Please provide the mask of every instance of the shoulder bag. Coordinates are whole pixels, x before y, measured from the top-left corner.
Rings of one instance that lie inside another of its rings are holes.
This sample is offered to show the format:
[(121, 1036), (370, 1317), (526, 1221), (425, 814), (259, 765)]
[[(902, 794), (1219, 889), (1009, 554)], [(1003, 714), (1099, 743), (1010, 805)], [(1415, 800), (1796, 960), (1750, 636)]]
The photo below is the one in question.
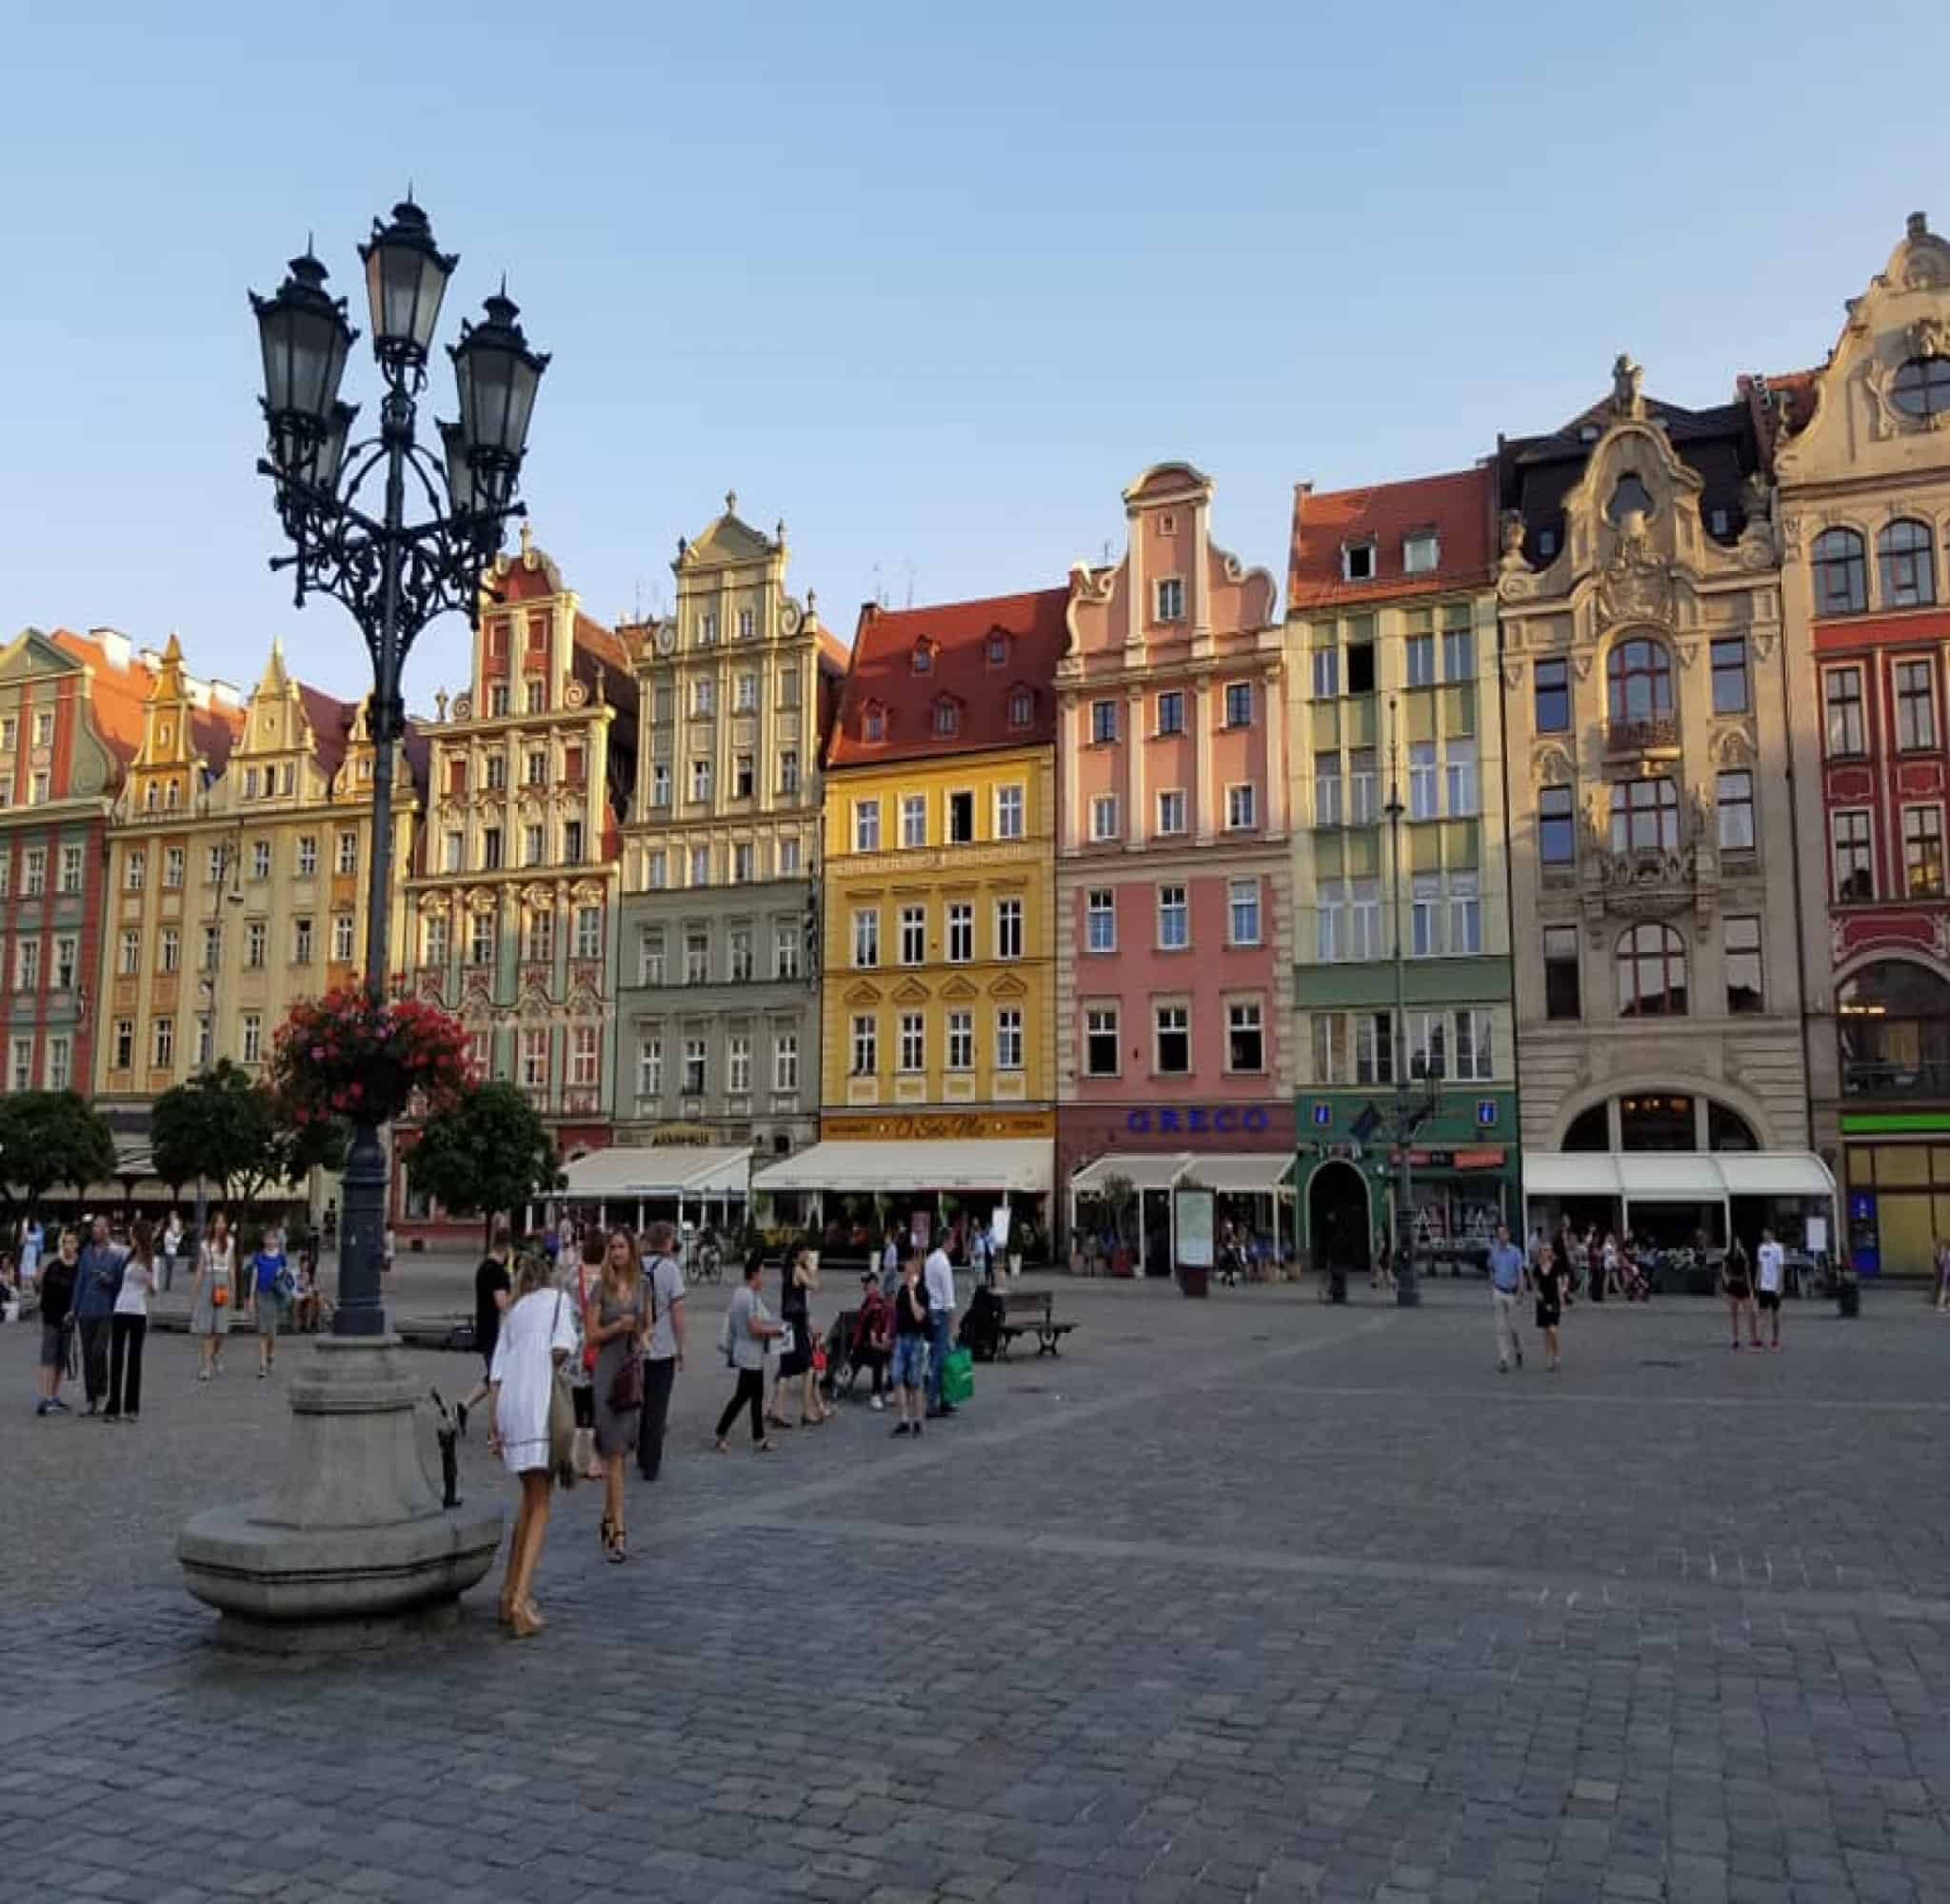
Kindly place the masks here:
[(546, 1347), (550, 1372), (550, 1389), (548, 1421), (549, 1463), (558, 1485), (566, 1489), (574, 1487), (578, 1477), (573, 1458), (576, 1429), (573, 1400), (565, 1367), (555, 1362), (552, 1348), (553, 1338), (560, 1328), (564, 1295), (559, 1291), (553, 1326)]

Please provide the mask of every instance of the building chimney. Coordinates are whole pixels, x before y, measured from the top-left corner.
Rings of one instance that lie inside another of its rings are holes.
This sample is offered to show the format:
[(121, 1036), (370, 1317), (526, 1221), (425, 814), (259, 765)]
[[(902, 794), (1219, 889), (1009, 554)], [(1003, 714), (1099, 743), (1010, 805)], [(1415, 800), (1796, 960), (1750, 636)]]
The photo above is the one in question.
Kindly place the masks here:
[(106, 661), (118, 668), (126, 669), (130, 665), (133, 650), (129, 637), (110, 627), (99, 626), (88, 630), (89, 639), (99, 646)]

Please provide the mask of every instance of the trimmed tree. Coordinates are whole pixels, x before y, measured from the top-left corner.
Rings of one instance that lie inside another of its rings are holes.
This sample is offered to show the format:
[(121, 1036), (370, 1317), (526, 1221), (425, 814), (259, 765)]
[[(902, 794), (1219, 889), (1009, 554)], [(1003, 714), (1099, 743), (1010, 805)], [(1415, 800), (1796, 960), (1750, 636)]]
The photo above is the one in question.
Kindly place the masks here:
[(53, 1185), (70, 1182), (81, 1196), (90, 1184), (113, 1179), (117, 1159), (112, 1134), (105, 1119), (78, 1092), (40, 1090), (0, 1095), (0, 1197), (11, 1212), (16, 1189), (23, 1193), (24, 1207), (30, 1213)]
[(249, 1073), (225, 1059), (212, 1069), (159, 1096), (151, 1113), (151, 1150), (157, 1175), (176, 1189), (201, 1176), (219, 1184), (226, 1200), (241, 1200), (248, 1209), (265, 1186), (283, 1176), (285, 1143), (271, 1097)]
[(443, 1110), (428, 1117), (408, 1157), (414, 1185), (452, 1213), (479, 1215), (490, 1239), (495, 1217), (515, 1212), (536, 1197), (559, 1186), (560, 1164), (547, 1130), (527, 1097), (511, 1082), (498, 1081), (468, 1085)]

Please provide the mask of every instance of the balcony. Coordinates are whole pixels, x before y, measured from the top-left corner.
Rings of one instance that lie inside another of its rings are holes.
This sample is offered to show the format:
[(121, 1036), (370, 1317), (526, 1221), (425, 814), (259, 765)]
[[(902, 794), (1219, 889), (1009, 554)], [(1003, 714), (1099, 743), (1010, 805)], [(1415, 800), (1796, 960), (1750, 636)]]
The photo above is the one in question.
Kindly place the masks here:
[(1680, 728), (1676, 716), (1666, 714), (1629, 719), (1612, 719), (1606, 724), (1606, 754), (1613, 758), (1676, 757), (1681, 753)]

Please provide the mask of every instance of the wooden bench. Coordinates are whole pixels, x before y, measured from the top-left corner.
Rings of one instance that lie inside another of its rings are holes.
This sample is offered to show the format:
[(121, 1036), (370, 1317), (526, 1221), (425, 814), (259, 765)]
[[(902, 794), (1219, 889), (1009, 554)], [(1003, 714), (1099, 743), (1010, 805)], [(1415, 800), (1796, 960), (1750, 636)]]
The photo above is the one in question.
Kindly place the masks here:
[(1050, 1293), (1025, 1294), (1011, 1292), (1004, 1297), (1005, 1313), (999, 1327), (998, 1357), (1005, 1359), (1017, 1338), (1036, 1337), (1039, 1355), (1060, 1355), (1063, 1338), (1076, 1328), (1075, 1322), (1057, 1320), (1053, 1315), (1053, 1297)]

